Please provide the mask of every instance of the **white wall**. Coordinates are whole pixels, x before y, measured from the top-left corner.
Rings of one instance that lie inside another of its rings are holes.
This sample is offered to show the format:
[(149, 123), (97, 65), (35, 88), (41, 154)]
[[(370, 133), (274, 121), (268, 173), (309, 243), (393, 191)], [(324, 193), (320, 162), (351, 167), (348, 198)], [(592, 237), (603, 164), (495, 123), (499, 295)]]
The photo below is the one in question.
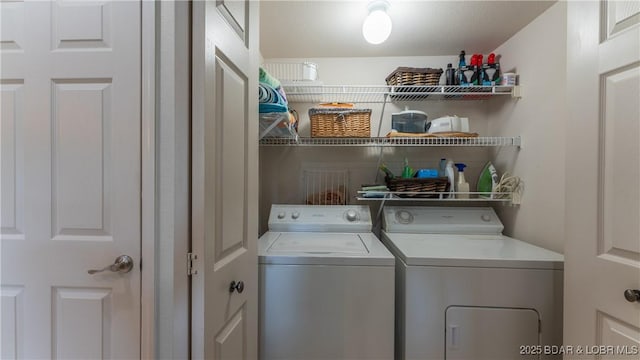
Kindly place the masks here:
[(528, 242), (563, 253), (564, 241), (564, 219), (565, 153), (564, 149), (565, 127), (564, 122), (567, 116), (566, 95), (566, 2), (558, 2), (494, 51), (501, 56), (501, 65), (504, 70), (515, 70), (519, 74), (523, 97), (517, 101), (490, 104), (489, 132), (498, 136), (522, 135), (523, 146), (520, 151), (500, 150), (495, 157), (495, 165), (500, 171), (508, 170), (523, 179), (525, 183), (523, 202), (518, 208), (498, 207), (498, 213), (505, 226), (505, 233)]

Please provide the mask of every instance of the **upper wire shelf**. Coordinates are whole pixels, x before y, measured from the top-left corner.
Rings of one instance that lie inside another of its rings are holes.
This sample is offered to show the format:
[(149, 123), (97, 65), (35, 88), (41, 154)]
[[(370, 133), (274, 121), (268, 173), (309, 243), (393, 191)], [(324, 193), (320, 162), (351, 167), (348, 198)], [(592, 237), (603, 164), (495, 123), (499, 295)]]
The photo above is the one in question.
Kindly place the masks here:
[(373, 85), (366, 86), (346, 85), (282, 85), (289, 102), (305, 102), (309, 103), (326, 102), (371, 103), (383, 103), (389, 101), (397, 102), (404, 101), (447, 100), (484, 100), (494, 96), (516, 95), (519, 91), (517, 86), (454, 86), (448, 85), (426, 86), (409, 85), (395, 86)]

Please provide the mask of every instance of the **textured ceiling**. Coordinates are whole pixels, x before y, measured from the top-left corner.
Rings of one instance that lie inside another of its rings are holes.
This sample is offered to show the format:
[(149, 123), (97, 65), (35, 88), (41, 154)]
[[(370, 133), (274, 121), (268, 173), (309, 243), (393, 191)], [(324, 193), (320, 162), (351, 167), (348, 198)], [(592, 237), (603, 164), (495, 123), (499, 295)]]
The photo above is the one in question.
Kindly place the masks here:
[(390, 0), (391, 5), (388, 12), (393, 22), (393, 30), (388, 40), (380, 45), (369, 45), (364, 39), (361, 32), (362, 23), (367, 14), (367, 1), (326, 1), (322, 0), (306, 1), (284, 1), (262, 0), (260, 6), (260, 49), (264, 58), (279, 58), (387, 56), (431, 56), (456, 54), (463, 48), (469, 53), (488, 53), (496, 48), (552, 5), (555, 1), (412, 1)]

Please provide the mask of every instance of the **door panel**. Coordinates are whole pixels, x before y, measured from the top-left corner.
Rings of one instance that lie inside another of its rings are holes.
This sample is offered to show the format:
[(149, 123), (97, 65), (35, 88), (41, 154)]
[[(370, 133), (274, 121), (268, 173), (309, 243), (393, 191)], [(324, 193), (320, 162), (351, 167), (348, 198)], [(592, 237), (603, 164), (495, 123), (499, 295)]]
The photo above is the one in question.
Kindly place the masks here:
[(233, 315), (221, 329), (217, 336), (215, 337), (216, 359), (246, 359), (247, 335), (245, 310), (244, 305)]
[(81, 79), (84, 81), (53, 81), (52, 152), (52, 236), (54, 240), (88, 240), (87, 235), (93, 240), (111, 241), (109, 227), (111, 208), (110, 204), (111, 196), (108, 180), (111, 176), (112, 160), (110, 155), (113, 149), (109, 134), (111, 125), (111, 85), (109, 79)]
[(248, 26), (247, 22), (249, 18), (248, 14), (249, 10), (249, 5), (247, 0), (217, 0), (217, 7), (222, 17), (226, 20), (229, 27), (235, 32), (242, 42), (246, 42), (248, 38), (246, 31)]
[[(257, 121), (258, 105), (255, 93), (259, 63), (257, 38), (258, 18), (258, 2), (232, 1), (193, 2), (193, 76), (192, 169), (192, 234), (193, 250), (198, 257), (195, 274), (192, 280), (192, 353), (194, 358), (231, 359), (252, 359), (257, 357), (257, 192), (258, 155)], [(230, 289), (231, 281), (242, 282), (243, 288)], [(248, 29), (249, 18), (252, 28)]]
[(610, 261), (630, 261), (640, 268), (640, 226), (638, 222), (640, 218), (640, 187), (633, 184), (640, 184), (640, 144), (637, 140), (640, 136), (640, 114), (636, 103), (629, 101), (628, 94), (640, 94), (640, 69), (637, 63), (629, 67), (625, 67), (602, 75), (601, 97), (603, 101), (601, 115), (601, 159), (600, 176), (602, 180), (600, 187), (602, 201), (601, 214), (602, 232), (599, 239), (600, 254), (609, 256)]
[(602, 18), (605, 23), (602, 29), (603, 36), (602, 39), (605, 40), (628, 28), (638, 24), (640, 21), (640, 4), (636, 1), (604, 1), (602, 7)]
[(221, 235), (216, 243), (216, 264), (233, 252), (240, 249), (246, 249), (247, 245), (246, 233), (244, 225), (247, 220), (245, 216), (246, 202), (246, 196), (248, 181), (245, 170), (246, 162), (247, 140), (246, 123), (248, 118), (247, 99), (247, 79), (238, 69), (234, 69), (227, 59), (219, 55), (216, 59), (216, 83), (215, 104), (217, 112), (218, 126), (220, 137), (214, 142), (220, 155), (216, 158), (219, 170), (219, 175), (215, 182), (220, 185), (216, 198), (223, 200), (217, 204), (225, 207), (220, 209), (217, 226)]
[(98, 48), (109, 48), (111, 43), (111, 39), (112, 23), (111, 25), (112, 11), (110, 2), (102, 3), (76, 2), (62, 1), (58, 0), (52, 4), (52, 49), (61, 49)]
[(20, 2), (14, 2), (10, 3), (6, 2), (1, 4), (0, 5), (0, 51), (19, 51), (23, 49), (24, 39), (24, 24), (25, 20), (24, 11), (24, 4)]
[(24, 288), (20, 286), (2, 286), (0, 290), (0, 302), (1, 306), (0, 310), (2, 315), (0, 331), (1, 347), (0, 358), (5, 359), (16, 359), (18, 354), (22, 354), (22, 346), (24, 339), (24, 319), (23, 314), (24, 310), (23, 297)]
[(3, 81), (0, 85), (1, 96), (0, 113), (0, 126), (1, 142), (0, 146), (1, 156), (0, 163), (2, 174), (2, 181), (0, 190), (2, 195), (2, 205), (0, 219), (1, 231), (3, 238), (18, 240), (24, 239), (24, 215), (23, 208), (24, 204), (23, 187), (19, 179), (23, 178), (23, 155), (24, 151), (23, 134), (23, 87), (23, 81)]
[(597, 326), (597, 340), (596, 344), (601, 345), (612, 346), (617, 350), (607, 352), (601, 359), (618, 359), (627, 355), (637, 355), (640, 348), (640, 328), (631, 324), (623, 320), (614, 318), (603, 313), (599, 312)]
[[(0, 73), (1, 119), (1, 215), (2, 353), (2, 358), (140, 358), (140, 222), (141, 204), (140, 151), (141, 3), (136, 1), (112, 2), (31, 1), (0, 3), (3, 23), (0, 51), (3, 66)], [(134, 258), (134, 269), (125, 274), (107, 272), (91, 275), (86, 271), (110, 265), (122, 253)], [(5, 35), (6, 19), (15, 27)]]
[[(640, 146), (637, 139), (640, 135), (640, 117), (637, 100), (640, 96), (640, 4), (629, 1), (604, 1), (600, 2), (571, 2), (567, 3), (568, 15), (568, 93), (569, 114), (567, 128), (576, 130), (567, 137), (566, 152), (567, 174), (566, 180), (565, 313), (564, 344), (572, 344), (606, 346), (640, 344), (640, 303), (627, 302), (623, 294), (626, 289), (640, 289), (640, 181)], [(601, 355), (617, 358), (635, 353), (614, 349)], [(574, 358), (577, 354), (568, 354), (565, 358)]]
[(111, 305), (111, 291), (107, 289), (77, 288), (61, 288), (55, 287), (53, 291), (53, 326), (55, 330), (54, 350), (55, 358), (60, 359), (107, 359), (111, 358), (110, 354), (111, 344), (110, 338), (112, 313), (113, 309)]

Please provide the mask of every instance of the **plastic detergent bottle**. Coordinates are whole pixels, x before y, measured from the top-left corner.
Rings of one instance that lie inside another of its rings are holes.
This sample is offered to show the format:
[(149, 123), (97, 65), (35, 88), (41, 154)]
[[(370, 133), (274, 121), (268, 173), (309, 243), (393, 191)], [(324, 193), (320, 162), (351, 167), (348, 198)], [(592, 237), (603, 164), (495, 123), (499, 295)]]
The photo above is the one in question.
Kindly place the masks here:
[(464, 174), (464, 169), (466, 165), (462, 163), (456, 163), (455, 166), (457, 167), (458, 171), (458, 180), (456, 188), (458, 198), (469, 198), (469, 184), (466, 180)]
[(463, 67), (466, 66), (465, 55), (466, 55), (464, 50), (463, 49), (460, 53), (459, 58), (459, 67)]
[(454, 198), (455, 196), (455, 188), (454, 184), (455, 180), (455, 175), (453, 165), (453, 161), (449, 160), (446, 165), (445, 170), (445, 172), (449, 182), (449, 198)]

